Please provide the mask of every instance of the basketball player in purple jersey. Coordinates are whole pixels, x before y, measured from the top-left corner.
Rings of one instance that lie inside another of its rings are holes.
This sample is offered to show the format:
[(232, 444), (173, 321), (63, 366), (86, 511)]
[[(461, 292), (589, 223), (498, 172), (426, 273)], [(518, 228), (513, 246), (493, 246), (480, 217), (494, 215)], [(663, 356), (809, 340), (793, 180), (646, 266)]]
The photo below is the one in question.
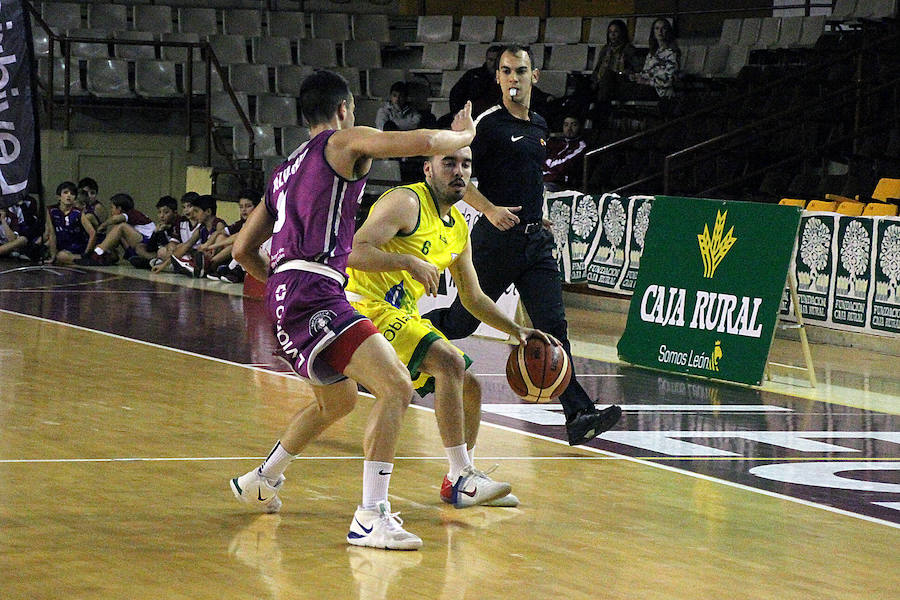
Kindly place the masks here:
[[(343, 77), (323, 69), (304, 79), (300, 92), (301, 109), (310, 127), (310, 138), (273, 172), (262, 204), (252, 212), (233, 245), (233, 255), (251, 276), (266, 282), (266, 304), (280, 347), (279, 352), (299, 376), (312, 384), (316, 401), (296, 414), (262, 466), (230, 481), (234, 495), (266, 512), (276, 512), (282, 504), (277, 495), (284, 481), (283, 472), (294, 456), (333, 423), (350, 412), (356, 404), (358, 381), (374, 394), (376, 399), (366, 430), (362, 504), (356, 510), (346, 539), (351, 545), (410, 550), (421, 548), (422, 539), (402, 529), (402, 521), (389, 508), (388, 489), (396, 443), (404, 413), (413, 393), (409, 373), (374, 325), (351, 307), (344, 294), (345, 271), (355, 229), (355, 217), (372, 159), (450, 153), (470, 143), (475, 133), (470, 104), (457, 114), (450, 131), (424, 129), (401, 132), (384, 132), (368, 127), (354, 127), (354, 99)], [(272, 236), (269, 265), (259, 254), (259, 247)]]

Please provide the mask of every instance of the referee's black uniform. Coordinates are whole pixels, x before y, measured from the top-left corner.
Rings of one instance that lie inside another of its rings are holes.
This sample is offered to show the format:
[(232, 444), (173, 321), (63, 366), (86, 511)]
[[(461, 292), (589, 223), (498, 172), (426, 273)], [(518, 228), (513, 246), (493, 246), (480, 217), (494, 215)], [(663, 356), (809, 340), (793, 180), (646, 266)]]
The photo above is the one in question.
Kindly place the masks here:
[[(510, 285), (514, 283), (534, 327), (550, 334), (560, 340), (571, 359), (558, 267), (553, 255), (555, 245), (552, 234), (542, 227), (543, 201), (543, 171), (549, 130), (543, 117), (530, 111), (528, 121), (515, 117), (500, 103), (486, 111), (476, 120), (476, 135), (472, 143), (474, 176), (478, 177), (478, 189), (492, 204), (508, 207), (521, 206), (518, 224), (506, 231), (500, 231), (484, 216), (476, 222), (471, 233), (474, 266), (482, 289), (495, 302)], [(591, 435), (591, 426), (572, 428), (572, 422), (578, 416), (596, 413), (593, 402), (573, 376), (570, 383), (559, 399), (567, 419), (570, 443), (583, 443), (609, 427), (602, 428)], [(458, 297), (449, 308), (437, 309), (424, 316), (450, 339), (466, 338), (476, 330), (480, 322), (466, 310)], [(611, 427), (619, 417), (608, 414)]]

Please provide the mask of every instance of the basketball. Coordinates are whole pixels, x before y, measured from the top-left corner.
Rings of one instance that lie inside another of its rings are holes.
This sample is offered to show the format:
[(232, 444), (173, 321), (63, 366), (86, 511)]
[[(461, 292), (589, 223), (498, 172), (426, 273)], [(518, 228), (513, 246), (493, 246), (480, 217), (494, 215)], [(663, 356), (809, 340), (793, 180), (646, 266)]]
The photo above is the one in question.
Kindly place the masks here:
[(506, 373), (509, 384), (514, 392), (528, 402), (546, 403), (559, 396), (568, 386), (572, 373), (572, 368), (567, 355), (561, 346), (552, 345), (538, 337), (531, 337), (525, 343), (514, 347), (511, 351), (506, 364)]

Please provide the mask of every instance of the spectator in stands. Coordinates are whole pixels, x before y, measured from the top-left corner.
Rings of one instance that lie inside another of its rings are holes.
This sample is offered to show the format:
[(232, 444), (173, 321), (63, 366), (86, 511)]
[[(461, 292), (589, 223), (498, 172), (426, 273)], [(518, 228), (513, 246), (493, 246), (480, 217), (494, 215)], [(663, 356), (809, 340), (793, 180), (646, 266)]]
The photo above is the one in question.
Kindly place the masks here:
[(655, 100), (673, 98), (675, 94), (674, 85), (677, 77), (681, 52), (677, 44), (672, 27), (666, 19), (661, 18), (654, 21), (649, 40), (649, 51), (641, 71), (628, 76), (629, 83), (633, 85), (623, 85), (621, 96), (625, 99), (651, 99)]
[(88, 240), (87, 233), (82, 226), (82, 212), (75, 207), (77, 190), (76, 183), (66, 181), (59, 184), (56, 191), (58, 203), (48, 208), (48, 243), (50, 251), (49, 261), (59, 265), (73, 264), (76, 260), (80, 259), (85, 252)]
[(623, 20), (615, 19), (607, 27), (607, 42), (598, 53), (596, 64), (591, 75), (591, 85), (597, 102), (606, 102), (612, 98), (618, 82), (629, 75), (640, 71), (642, 66), (640, 57), (636, 49), (631, 42), (626, 24)]
[(486, 50), (485, 61), (481, 66), (468, 70), (451, 89), (449, 98), (450, 114), (455, 115), (469, 101), (473, 102), (472, 114), (474, 118), (488, 108), (500, 102), (501, 96), (496, 74), (499, 58), (503, 47), (499, 45), (492, 45)]
[(120, 245), (124, 248), (126, 259), (136, 254), (150, 260), (156, 256), (147, 250), (147, 244), (156, 228), (153, 222), (143, 213), (135, 208), (133, 198), (126, 193), (117, 193), (111, 197), (111, 216), (98, 227), (98, 233), (105, 233), (106, 237), (93, 251), (80, 259), (75, 263), (87, 266), (106, 266), (116, 264), (119, 260), (117, 250)]
[(377, 110), (375, 126), (382, 131), (407, 131), (419, 128), (422, 120), (422, 113), (409, 103), (409, 89), (406, 82), (399, 81), (392, 84), (390, 91), (390, 100)]
[(564, 118), (562, 127), (563, 137), (551, 138), (547, 145), (547, 156), (543, 170), (544, 186), (547, 191), (573, 190), (581, 188), (584, 155), (588, 146), (582, 137), (582, 124), (580, 118), (574, 115), (569, 115)]
[(241, 192), (238, 202), (240, 219), (234, 223), (227, 226), (216, 240), (211, 240), (200, 246), (200, 250), (204, 252), (207, 277), (237, 283), (243, 281), (244, 270), (233, 258), (231, 252), (236, 235), (243, 226), (252, 211), (260, 203), (261, 195), (257, 190), (245, 189)]
[(15, 230), (14, 225), (18, 224), (19, 220), (13, 209), (0, 208), (0, 257), (7, 256), (12, 256), (16, 257), (21, 256), (20, 252), (24, 250), (28, 242), (27, 238), (18, 234)]

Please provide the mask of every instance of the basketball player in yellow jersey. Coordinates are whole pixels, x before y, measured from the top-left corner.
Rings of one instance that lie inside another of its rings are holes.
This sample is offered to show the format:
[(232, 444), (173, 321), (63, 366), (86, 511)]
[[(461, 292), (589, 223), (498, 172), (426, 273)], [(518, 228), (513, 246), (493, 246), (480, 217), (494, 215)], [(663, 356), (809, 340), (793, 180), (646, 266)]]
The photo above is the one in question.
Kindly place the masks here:
[(467, 146), (452, 154), (432, 156), (424, 164), (425, 182), (392, 188), (375, 202), (365, 223), (355, 234), (353, 250), (349, 258), (347, 297), (355, 308), (370, 319), (392, 345), (401, 361), (407, 365), (415, 388), (423, 396), (434, 390), (437, 425), (450, 464), (441, 489), (441, 499), (459, 508), (476, 505), (516, 506), (519, 501), (510, 492), (510, 484), (494, 481), (475, 468), (472, 460), (481, 414), (481, 390), (477, 379), (465, 370), (472, 361), (429, 322), (420, 316), (417, 303), (424, 294), (437, 295), (440, 274), (449, 267), (463, 305), (480, 320), (522, 342), (534, 334), (550, 340), (543, 332), (519, 326), (505, 315), (481, 290), (472, 262), (467, 226), (455, 203), (463, 198), (471, 176), (472, 151)]

